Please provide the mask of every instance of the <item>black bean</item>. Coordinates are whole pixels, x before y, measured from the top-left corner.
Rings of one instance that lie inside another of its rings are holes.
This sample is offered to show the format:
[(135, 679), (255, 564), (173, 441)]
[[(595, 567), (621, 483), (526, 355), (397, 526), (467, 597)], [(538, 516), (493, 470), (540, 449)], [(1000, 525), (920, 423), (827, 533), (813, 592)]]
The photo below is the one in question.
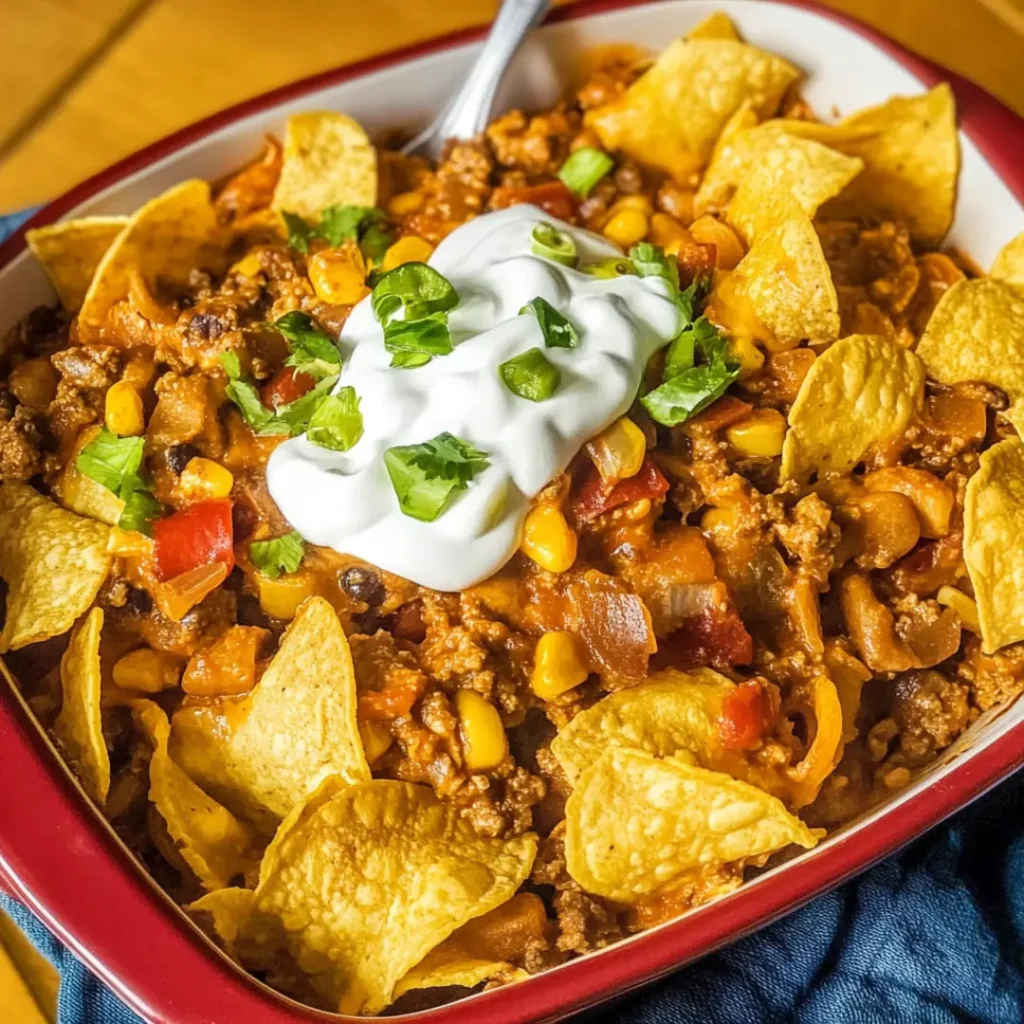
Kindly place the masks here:
[(378, 574), (368, 568), (353, 566), (343, 572), (339, 578), (339, 585), (350, 597), (363, 602), (371, 607), (375, 607), (383, 602), (386, 596), (386, 589)]
[(236, 615), (237, 623), (241, 625), (258, 626), (269, 629), (270, 622), (259, 603), (258, 598), (250, 594), (240, 594), (237, 598), (237, 608)]
[(224, 326), (219, 318), (213, 313), (198, 313), (192, 317), (189, 323), (190, 329), (205, 340), (214, 340), (219, 337), (224, 330)]
[(165, 457), (168, 467), (176, 474), (180, 475), (191, 459), (200, 456), (200, 452), (197, 447), (189, 443), (181, 443), (171, 446), (166, 450)]
[(144, 589), (133, 586), (129, 584), (124, 607), (135, 613), (143, 615), (149, 613), (154, 605), (150, 594)]

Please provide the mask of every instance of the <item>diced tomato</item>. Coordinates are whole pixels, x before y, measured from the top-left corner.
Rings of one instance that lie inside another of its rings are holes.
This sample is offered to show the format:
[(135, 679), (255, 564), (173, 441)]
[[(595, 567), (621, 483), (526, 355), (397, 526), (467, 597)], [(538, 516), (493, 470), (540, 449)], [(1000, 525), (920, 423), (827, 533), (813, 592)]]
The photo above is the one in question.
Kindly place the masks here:
[(717, 256), (717, 246), (712, 243), (693, 243), (681, 245), (677, 253), (677, 264), (679, 271), (681, 285), (686, 288), (695, 280), (702, 277), (710, 277), (715, 268)]
[(680, 627), (661, 643), (658, 654), (658, 667), (694, 668), (708, 665), (721, 670), (732, 666), (749, 664), (753, 658), (753, 642), (736, 609), (710, 609), (697, 616), (684, 619)]
[(410, 673), (400, 682), (378, 691), (370, 690), (361, 691), (358, 698), (358, 717), (363, 720), (374, 721), (388, 721), (395, 718), (408, 716), (413, 706), (421, 694), (427, 678), (420, 673)]
[(640, 470), (634, 476), (621, 481), (609, 489), (605, 487), (595, 467), (589, 466), (585, 480), (572, 504), (573, 509), (578, 519), (586, 521), (622, 505), (645, 499), (653, 500), (666, 494), (670, 486), (668, 481), (649, 457), (645, 457)]
[(201, 566), (223, 561), (229, 571), (234, 566), (232, 515), (232, 501), (228, 499), (217, 499), (196, 503), (153, 523), (154, 551), (158, 580), (166, 581)]
[(294, 367), (281, 367), (260, 390), (260, 396), (263, 404), (275, 410), (296, 400), (312, 390), (316, 383), (315, 379), (311, 375), (297, 371)]
[(738, 686), (726, 696), (718, 723), (718, 731), (723, 746), (730, 750), (750, 750), (759, 743), (775, 718), (777, 708), (772, 694), (761, 680), (752, 680)]
[(515, 187), (502, 186), (494, 189), (491, 199), (491, 207), (496, 210), (519, 204), (528, 203), (538, 206), (551, 215), (560, 219), (570, 221), (575, 218), (577, 209), (577, 200), (573, 193), (559, 180), (535, 186)]
[(692, 428), (697, 428), (704, 432), (714, 433), (743, 419), (752, 412), (753, 407), (748, 403), (729, 395), (724, 395), (691, 419), (688, 425)]

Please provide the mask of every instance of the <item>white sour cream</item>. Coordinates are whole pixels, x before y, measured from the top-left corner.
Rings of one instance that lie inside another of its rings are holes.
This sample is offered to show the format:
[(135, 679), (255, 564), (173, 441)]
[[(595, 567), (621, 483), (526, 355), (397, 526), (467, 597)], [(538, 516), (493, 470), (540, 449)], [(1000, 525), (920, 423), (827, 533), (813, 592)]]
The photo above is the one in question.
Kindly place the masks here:
[[(678, 333), (682, 319), (664, 280), (631, 276), (601, 279), (531, 254), (531, 234), (537, 223), (551, 223), (573, 236), (582, 265), (622, 253), (598, 236), (556, 220), (534, 206), (520, 205), (473, 219), (443, 240), (428, 262), (455, 286), (460, 304), (448, 314), (454, 351), (416, 369), (393, 368), (368, 297), (354, 308), (339, 338), (344, 364), (339, 386), (353, 386), (360, 399), (365, 431), (357, 444), (344, 454), (317, 447), (301, 436), (284, 442), (274, 451), (267, 468), (269, 492), (287, 519), (307, 541), (347, 553), (429, 588), (452, 591), (472, 586), (500, 569), (516, 551), (530, 499), (566, 467), (583, 444), (630, 408), (649, 357)], [(489, 465), (435, 522), (422, 522), (402, 514), (382, 457), (386, 448), (424, 442), (447, 430), (488, 454)], [(551, 398), (537, 403), (515, 396), (498, 377), (499, 364), (536, 346), (561, 370), (561, 383)], [(519, 309), (540, 295), (573, 322), (580, 336), (577, 348), (545, 348), (537, 318)]]

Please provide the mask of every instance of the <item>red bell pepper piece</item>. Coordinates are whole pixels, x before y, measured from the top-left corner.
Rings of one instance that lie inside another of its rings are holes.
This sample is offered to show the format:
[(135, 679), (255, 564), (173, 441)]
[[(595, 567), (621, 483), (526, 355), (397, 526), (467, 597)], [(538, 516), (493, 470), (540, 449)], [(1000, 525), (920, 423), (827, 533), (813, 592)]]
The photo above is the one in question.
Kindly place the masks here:
[(282, 406), (286, 405), (296, 400), (312, 390), (316, 383), (315, 379), (311, 375), (298, 371), (292, 367), (283, 367), (274, 374), (271, 378), (260, 390), (260, 396), (263, 404), (276, 411)]
[(575, 218), (577, 210), (577, 198), (560, 180), (539, 185), (520, 187), (502, 186), (495, 188), (491, 198), (491, 209), (503, 209), (510, 206), (525, 203), (536, 205), (551, 215), (560, 219), (570, 221)]
[(768, 689), (761, 681), (752, 680), (738, 686), (725, 697), (721, 714), (718, 720), (718, 730), (722, 744), (726, 749), (739, 751), (752, 749), (759, 743), (775, 718), (777, 708)]
[(608, 490), (604, 485), (596, 468), (591, 464), (587, 477), (573, 503), (573, 509), (578, 519), (588, 521), (616, 507), (643, 499), (653, 500), (667, 493), (670, 485), (668, 481), (649, 457), (645, 457), (640, 469), (634, 476), (621, 481)]
[(154, 549), (157, 576), (160, 581), (166, 581), (201, 566), (223, 561), (230, 571), (234, 564), (232, 512), (232, 501), (226, 498), (198, 502), (153, 523)]

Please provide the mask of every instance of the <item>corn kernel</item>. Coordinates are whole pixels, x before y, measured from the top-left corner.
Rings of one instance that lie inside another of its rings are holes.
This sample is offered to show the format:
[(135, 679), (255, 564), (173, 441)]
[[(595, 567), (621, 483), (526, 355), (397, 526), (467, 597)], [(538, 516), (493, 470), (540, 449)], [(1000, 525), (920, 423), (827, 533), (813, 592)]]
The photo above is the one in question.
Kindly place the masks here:
[(686, 241), (693, 241), (692, 237), (684, 225), (674, 217), (665, 213), (659, 212), (650, 216), (650, 240), (655, 244), (662, 246), (672, 242), (679, 243)]
[(609, 212), (614, 214), (627, 209), (637, 210), (650, 217), (654, 209), (652, 201), (648, 196), (641, 194), (625, 195), (616, 200), (613, 204)]
[(381, 263), (380, 270), (387, 271), (408, 262), (425, 262), (433, 252), (434, 248), (430, 243), (415, 235), (405, 235), (388, 248)]
[(118, 381), (111, 386), (106, 393), (104, 422), (108, 430), (119, 436), (135, 436), (143, 433), (145, 426), (143, 404), (139, 392), (130, 384), (124, 381)]
[(936, 595), (936, 600), (941, 604), (953, 609), (960, 618), (962, 625), (977, 635), (981, 633), (976, 603), (971, 597), (954, 587), (947, 585), (942, 585)]
[(538, 641), (534, 656), (534, 666), (530, 682), (532, 691), (542, 699), (549, 700), (579, 685), (587, 679), (589, 673), (579, 656), (575, 641), (570, 633), (556, 631), (543, 634)]
[(721, 269), (732, 270), (744, 256), (744, 250), (742, 244), (730, 226), (710, 215), (703, 215), (689, 225), (690, 232), (696, 241), (703, 244), (713, 244), (716, 248), (716, 266)]
[(9, 377), (9, 388), (20, 403), (35, 411), (44, 411), (55, 396), (57, 385), (57, 375), (48, 358), (40, 357), (22, 361), (11, 369)]
[(358, 729), (364, 749), (364, 754), (369, 765), (373, 765), (391, 746), (393, 742), (393, 736), (385, 724), (376, 721), (360, 720), (358, 724)]
[(258, 582), (260, 607), (271, 618), (289, 620), (293, 618), (300, 604), (315, 592), (315, 584), (311, 575), (301, 572), (281, 576), (276, 581), (260, 574)]
[(154, 543), (152, 539), (137, 531), (124, 529), (114, 526), (111, 530), (108, 541), (107, 550), (116, 557), (142, 559), (152, 555)]
[(114, 664), (112, 672), (114, 684), (124, 689), (155, 693), (178, 686), (182, 671), (182, 664), (180, 659), (166, 652), (159, 652), (147, 646), (127, 653)]
[(744, 379), (759, 371), (765, 363), (765, 355), (750, 336), (741, 334), (732, 336), (729, 340), (730, 355), (739, 365), (740, 369), (739, 373), (740, 379)]
[(646, 451), (646, 438), (641, 428), (625, 415), (617, 420), (588, 443), (586, 449), (605, 483), (614, 483), (636, 475), (641, 468)]
[(508, 741), (499, 713), (493, 705), (474, 690), (462, 689), (454, 696), (460, 727), (460, 734), (465, 765), (471, 771), (481, 771), (498, 766), (508, 756)]
[(775, 409), (762, 409), (756, 411), (741, 421), (727, 428), (726, 435), (729, 442), (743, 453), (750, 456), (773, 457), (781, 454), (786, 430), (786, 421), (784, 416)]
[(229, 272), (246, 277), (253, 277), (262, 270), (259, 252), (255, 250), (248, 253), (236, 262), (229, 268)]
[(640, 210), (629, 208), (625, 208), (614, 214), (604, 227), (603, 232), (604, 236), (623, 249), (627, 249), (641, 240), (646, 236), (649, 225), (648, 217)]
[(358, 246), (350, 242), (340, 247), (324, 249), (310, 258), (308, 265), (308, 275), (316, 295), (324, 302), (340, 305), (354, 305), (371, 291), (366, 284), (367, 267)]
[(415, 191), (409, 191), (393, 196), (388, 204), (388, 211), (393, 217), (400, 218), (407, 216), (413, 213), (423, 205), (424, 197), (422, 193)]
[(213, 460), (198, 456), (189, 460), (180, 476), (180, 486), (183, 496), (189, 500), (203, 500), (224, 498), (228, 497), (233, 487), (234, 479), (230, 471)]
[(570, 568), (576, 558), (578, 539), (559, 508), (549, 504), (542, 504), (534, 507), (527, 515), (520, 550), (541, 568), (551, 572), (563, 572)]

